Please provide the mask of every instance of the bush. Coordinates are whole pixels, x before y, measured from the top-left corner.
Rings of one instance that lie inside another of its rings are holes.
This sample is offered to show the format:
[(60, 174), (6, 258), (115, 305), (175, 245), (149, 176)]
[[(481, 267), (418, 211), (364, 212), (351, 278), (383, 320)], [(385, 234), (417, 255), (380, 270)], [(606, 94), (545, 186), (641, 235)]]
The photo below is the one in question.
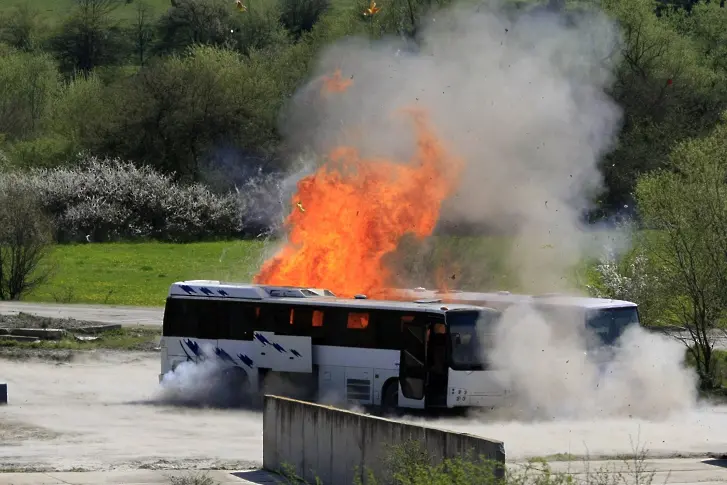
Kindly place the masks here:
[(172, 175), (159, 174), (149, 167), (139, 168), (128, 162), (91, 157), (75, 168), (35, 169), (25, 174), (19, 172), (0, 174), (0, 184), (22, 187), (39, 196), (44, 210), (51, 214), (57, 225), (57, 237), (60, 242), (84, 241), (88, 235), (93, 242), (144, 239), (153, 239), (177, 242), (195, 241), (213, 237), (227, 237), (240, 235), (242, 231), (242, 199), (235, 194), (215, 195), (202, 184), (181, 185), (174, 182)]
[(25, 187), (15, 185), (9, 180), (0, 180), (0, 300), (15, 300), (34, 288), (45, 280), (49, 273), (39, 270), (39, 264), (45, 256), (52, 241), (52, 229), (47, 217), (40, 209), (37, 196)]

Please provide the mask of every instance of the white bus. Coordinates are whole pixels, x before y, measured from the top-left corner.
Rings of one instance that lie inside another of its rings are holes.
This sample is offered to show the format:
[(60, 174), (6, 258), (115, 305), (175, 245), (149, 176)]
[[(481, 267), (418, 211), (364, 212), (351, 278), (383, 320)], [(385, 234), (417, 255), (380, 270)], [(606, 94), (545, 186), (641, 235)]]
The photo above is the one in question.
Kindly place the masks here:
[[(352, 299), (337, 298), (329, 290), (185, 280), (171, 285), (164, 312), (160, 380), (183, 362), (212, 358), (218, 362), (227, 384), (238, 391), (257, 396), (267, 392), (275, 392), (313, 401), (335, 401), (375, 407), (388, 412), (398, 408), (424, 409), (441, 408), (494, 407), (502, 403), (508, 392), (500, 374), (488, 367), (480, 340), (484, 328), (493, 323), (499, 314), (496, 310), (464, 304), (446, 304), (430, 299), (407, 302), (371, 300), (362, 295)], [(285, 384), (281, 391), (274, 388), (281, 383)], [(212, 350), (205, 356), (204, 347)]]
[(564, 322), (575, 323), (585, 332), (589, 350), (595, 354), (613, 346), (628, 327), (640, 324), (638, 308), (636, 303), (628, 301), (556, 294), (533, 295), (515, 294), (505, 291), (487, 293), (456, 291), (434, 291), (419, 287), (414, 289), (401, 289), (393, 290), (404, 299), (436, 298), (446, 303), (468, 304), (496, 309), (501, 312), (514, 304), (528, 305), (540, 313), (548, 320), (555, 322)]

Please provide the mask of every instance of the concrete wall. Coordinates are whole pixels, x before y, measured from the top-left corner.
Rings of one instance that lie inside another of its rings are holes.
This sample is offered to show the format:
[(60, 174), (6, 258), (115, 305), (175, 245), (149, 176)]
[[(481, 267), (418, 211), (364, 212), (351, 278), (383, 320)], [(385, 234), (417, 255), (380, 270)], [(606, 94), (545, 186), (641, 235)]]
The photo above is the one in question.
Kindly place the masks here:
[(265, 395), (263, 425), (263, 465), (266, 470), (278, 471), (286, 465), (292, 468), (298, 476), (313, 484), (318, 477), (326, 485), (353, 485), (356, 475), (365, 480), (366, 469), (382, 473), (388, 445), (397, 445), (412, 439), (421, 442), (431, 454), (439, 459), (461, 457), (469, 452), (505, 464), (504, 443), (466, 434), (450, 432), (408, 424), (320, 405), (275, 396)]

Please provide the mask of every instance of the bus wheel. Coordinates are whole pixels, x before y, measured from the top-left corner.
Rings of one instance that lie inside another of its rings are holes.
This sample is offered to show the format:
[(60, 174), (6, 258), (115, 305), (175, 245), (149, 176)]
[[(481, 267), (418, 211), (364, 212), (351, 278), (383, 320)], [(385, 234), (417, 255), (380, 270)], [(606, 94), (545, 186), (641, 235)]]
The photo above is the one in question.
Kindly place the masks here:
[(382, 415), (393, 415), (397, 413), (398, 409), (398, 399), (399, 389), (398, 380), (394, 379), (386, 384), (382, 394), (380, 409)]

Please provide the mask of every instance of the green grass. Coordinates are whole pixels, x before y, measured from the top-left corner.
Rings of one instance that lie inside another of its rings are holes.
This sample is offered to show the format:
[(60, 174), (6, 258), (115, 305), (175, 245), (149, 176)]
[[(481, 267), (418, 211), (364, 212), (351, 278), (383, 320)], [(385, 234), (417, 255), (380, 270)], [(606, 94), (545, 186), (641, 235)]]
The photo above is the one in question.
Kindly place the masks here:
[(48, 350), (70, 350), (75, 351), (99, 349), (124, 350), (149, 350), (155, 347), (160, 336), (160, 328), (140, 327), (126, 327), (116, 330), (107, 331), (98, 335), (98, 339), (89, 341), (80, 341), (76, 339), (74, 331), (68, 331), (65, 337), (57, 341), (47, 340), (42, 340), (35, 342), (22, 342), (0, 338), (0, 348), (6, 349), (43, 351)]
[(49, 280), (23, 299), (30, 301), (70, 303), (84, 303), (144, 306), (163, 306), (170, 284), (176, 281), (187, 279), (217, 279), (241, 281), (249, 281), (259, 266), (263, 252), (263, 244), (256, 241), (234, 241), (187, 244), (173, 244), (151, 243), (60, 245), (55, 247), (46, 263), (52, 267), (53, 273)]
[[(76, 4), (76, 0), (11, 0), (0, 2), (0, 16), (8, 13), (14, 10), (16, 6), (26, 4), (33, 10), (39, 12), (41, 19), (51, 25), (53, 25), (61, 22), (70, 15), (73, 9)], [(134, 19), (136, 15), (136, 5), (140, 0), (133, 0), (129, 3), (121, 2), (118, 8), (113, 11), (113, 17), (117, 20), (124, 22), (130, 21)], [(143, 0), (150, 8), (153, 15), (158, 16), (167, 11), (171, 6), (170, 0)]]
[[(116, 243), (65, 245), (56, 246), (45, 263), (52, 268), (53, 274), (47, 282), (25, 297), (26, 301), (69, 303), (80, 303), (149, 306), (163, 306), (171, 282), (189, 279), (216, 279), (241, 282), (250, 281), (273, 248), (260, 241), (225, 241), (184, 244), (144, 243)], [(422, 286), (435, 289), (444, 280), (449, 287), (459, 289), (520, 291), (516, 277), (507, 267), (509, 242), (506, 238), (446, 237), (442, 236), (425, 243), (409, 240), (402, 242), (399, 251), (387, 259), (393, 274), (399, 277), (392, 284), (402, 287)]]

